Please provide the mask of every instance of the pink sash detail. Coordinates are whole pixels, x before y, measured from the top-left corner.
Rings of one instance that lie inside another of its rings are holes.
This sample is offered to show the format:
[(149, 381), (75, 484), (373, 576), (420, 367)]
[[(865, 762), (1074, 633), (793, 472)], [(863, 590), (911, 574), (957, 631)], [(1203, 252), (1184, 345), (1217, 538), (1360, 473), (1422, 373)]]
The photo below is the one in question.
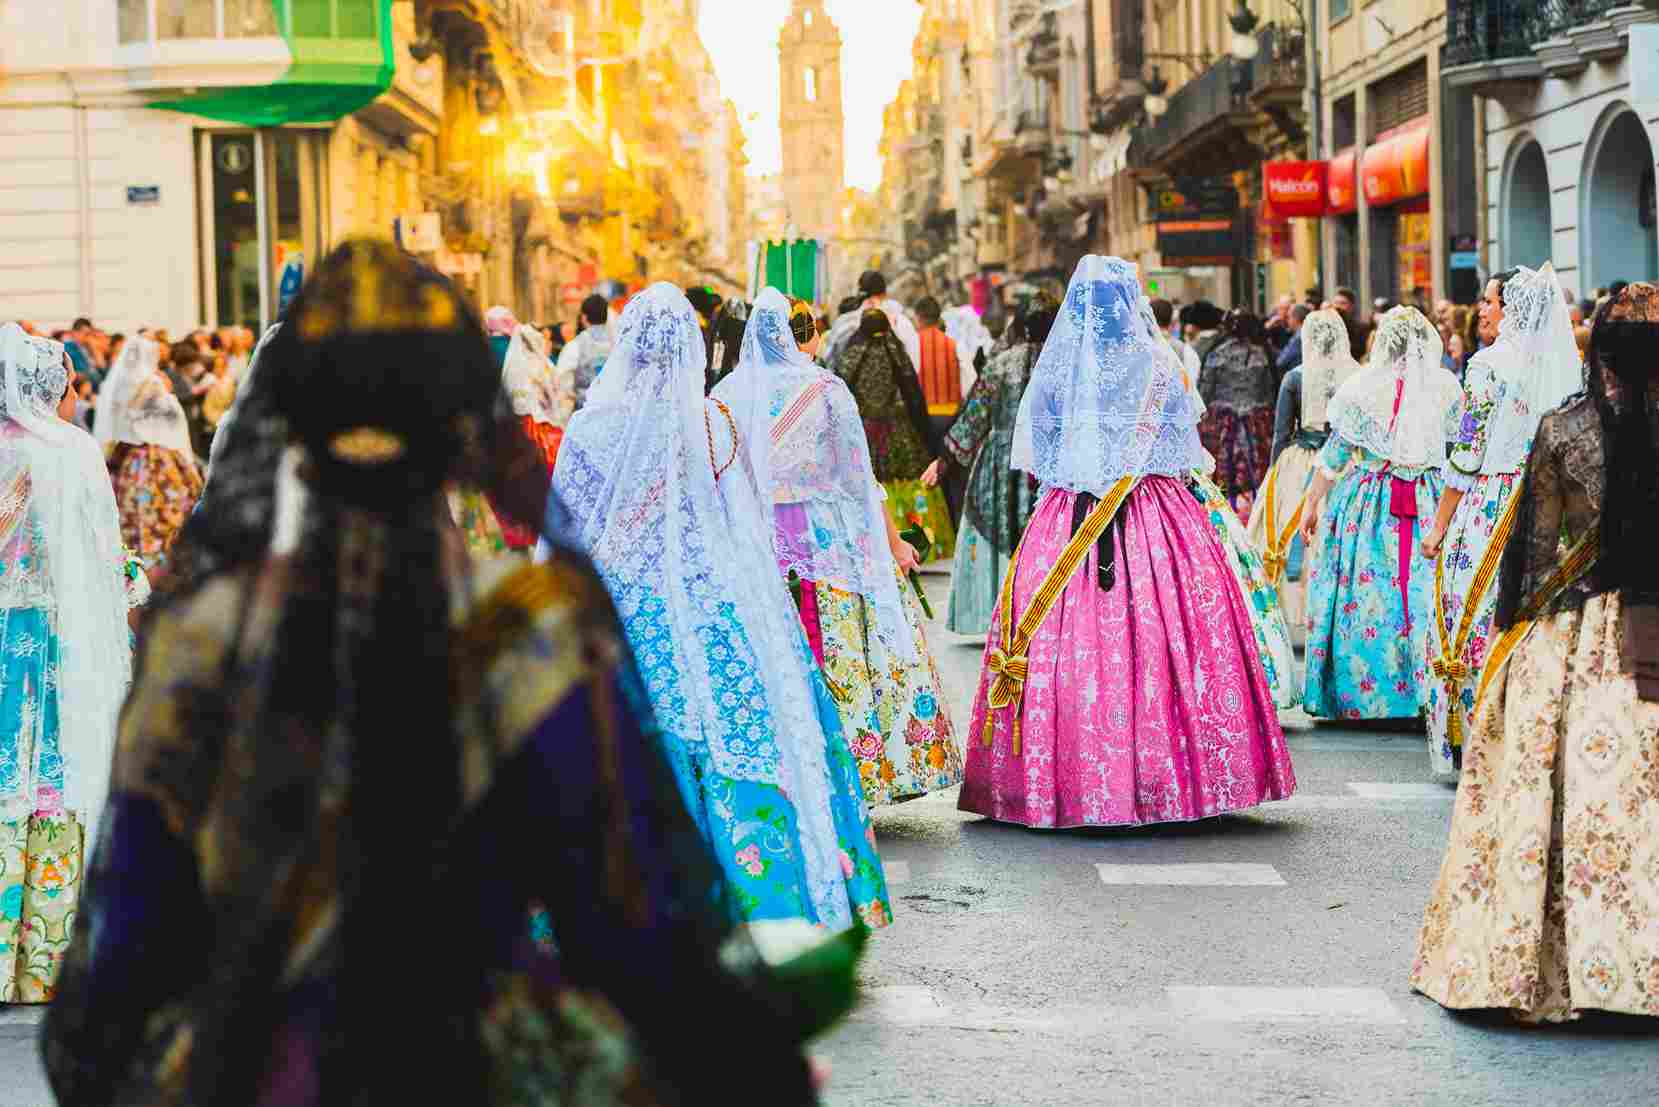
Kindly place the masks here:
[[(1411, 633), (1411, 617), (1409, 597), (1411, 566), (1418, 510), (1415, 482), (1390, 475), (1390, 514), (1398, 520), (1398, 576), (1405, 619), (1405, 634)], [(1393, 432), (1403, 397), (1404, 377), (1397, 382), (1395, 401), (1389, 429)]]

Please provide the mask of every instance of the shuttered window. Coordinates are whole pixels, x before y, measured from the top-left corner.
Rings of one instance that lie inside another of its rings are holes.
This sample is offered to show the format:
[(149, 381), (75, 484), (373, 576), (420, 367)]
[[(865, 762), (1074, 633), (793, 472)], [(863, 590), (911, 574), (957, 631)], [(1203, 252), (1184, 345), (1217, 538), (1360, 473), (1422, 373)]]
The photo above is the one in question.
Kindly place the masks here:
[(1429, 110), (1427, 59), (1420, 59), (1409, 66), (1374, 83), (1369, 89), (1368, 112), (1369, 138), (1374, 139), (1378, 135), (1427, 114)]

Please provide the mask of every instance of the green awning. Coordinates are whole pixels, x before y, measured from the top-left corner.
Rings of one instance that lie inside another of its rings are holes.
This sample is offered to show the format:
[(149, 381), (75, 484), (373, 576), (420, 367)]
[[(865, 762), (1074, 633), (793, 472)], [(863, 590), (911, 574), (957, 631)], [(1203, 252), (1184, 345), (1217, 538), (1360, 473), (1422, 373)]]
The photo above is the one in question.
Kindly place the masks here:
[(268, 0), (274, 10), (274, 24), (292, 55), (290, 67), (275, 83), (217, 88), (169, 101), (152, 103), (150, 107), (174, 110), (254, 127), (269, 127), (292, 123), (332, 122), (369, 104), (389, 89), (395, 69), (390, 0)]

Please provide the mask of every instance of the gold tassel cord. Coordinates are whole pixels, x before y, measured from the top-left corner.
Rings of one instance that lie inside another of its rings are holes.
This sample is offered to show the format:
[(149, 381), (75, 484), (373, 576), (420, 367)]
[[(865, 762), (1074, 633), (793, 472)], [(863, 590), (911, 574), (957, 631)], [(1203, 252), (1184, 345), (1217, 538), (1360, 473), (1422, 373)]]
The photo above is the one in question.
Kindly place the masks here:
[(1263, 558), (1269, 581), (1276, 587), (1280, 584), (1288, 562), (1289, 551), (1297, 530), (1300, 526), (1307, 502), (1307, 492), (1305, 488), (1290, 517), (1282, 528), (1276, 527), (1277, 486), (1279, 474), (1279, 468), (1277, 462), (1270, 471), (1265, 483), (1264, 498), (1264, 513), (1267, 547)]
[(1444, 569), (1447, 551), (1442, 547), (1435, 566), (1435, 617), (1440, 646), (1440, 655), (1431, 659), (1431, 668), (1444, 687), (1448, 702), (1448, 736), (1453, 747), (1462, 747), (1464, 737), (1458, 700), (1459, 691), (1472, 674), (1469, 665), (1463, 660), (1480, 603), (1494, 582), (1503, 552), (1513, 528), (1523, 490), (1517, 487), (1509, 497), (1479, 562), (1464, 601), (1463, 609), (1454, 635), (1449, 634), (1445, 612)]
[(1012, 707), (1012, 751), (1016, 757), (1022, 754), (1021, 727), (1021, 702), (1029, 668), (1027, 653), (1030, 641), (1084, 560), (1106, 529), (1139, 479), (1128, 476), (1121, 478), (1093, 508), (1078, 531), (1072, 537), (1054, 565), (1048, 571), (1015, 629), (1013, 615), (1013, 596), (1023, 537), (1008, 565), (998, 602), (1001, 642), (988, 653), (985, 665), (994, 677), (989, 690), (981, 743), (988, 748), (993, 744), (996, 713)]

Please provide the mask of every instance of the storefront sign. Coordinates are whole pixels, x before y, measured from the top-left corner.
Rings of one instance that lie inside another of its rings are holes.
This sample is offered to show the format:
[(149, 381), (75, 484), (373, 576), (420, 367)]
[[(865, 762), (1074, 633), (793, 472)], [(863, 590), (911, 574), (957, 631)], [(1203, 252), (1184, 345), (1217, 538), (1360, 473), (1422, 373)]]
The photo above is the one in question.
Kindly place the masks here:
[(1402, 200), (1424, 195), (1428, 192), (1429, 147), (1430, 132), (1427, 117), (1421, 118), (1383, 134), (1366, 149), (1361, 168), (1361, 176), (1368, 206), (1389, 206)]
[(1318, 217), (1326, 214), (1329, 171), (1329, 163), (1322, 161), (1276, 161), (1263, 163), (1266, 200), (1275, 215), (1281, 218)]
[(1184, 221), (1199, 219), (1231, 218), (1238, 210), (1239, 202), (1237, 189), (1228, 178), (1191, 178), (1177, 180), (1170, 185), (1153, 189), (1150, 196), (1152, 212), (1155, 222)]
[(1332, 214), (1345, 214), (1357, 211), (1357, 197), (1355, 189), (1356, 151), (1351, 148), (1337, 154), (1329, 163), (1327, 188), (1328, 212)]
[(1231, 218), (1161, 222), (1157, 228), (1157, 244), (1165, 266), (1182, 268), (1209, 265), (1230, 265), (1239, 255), (1235, 221)]

